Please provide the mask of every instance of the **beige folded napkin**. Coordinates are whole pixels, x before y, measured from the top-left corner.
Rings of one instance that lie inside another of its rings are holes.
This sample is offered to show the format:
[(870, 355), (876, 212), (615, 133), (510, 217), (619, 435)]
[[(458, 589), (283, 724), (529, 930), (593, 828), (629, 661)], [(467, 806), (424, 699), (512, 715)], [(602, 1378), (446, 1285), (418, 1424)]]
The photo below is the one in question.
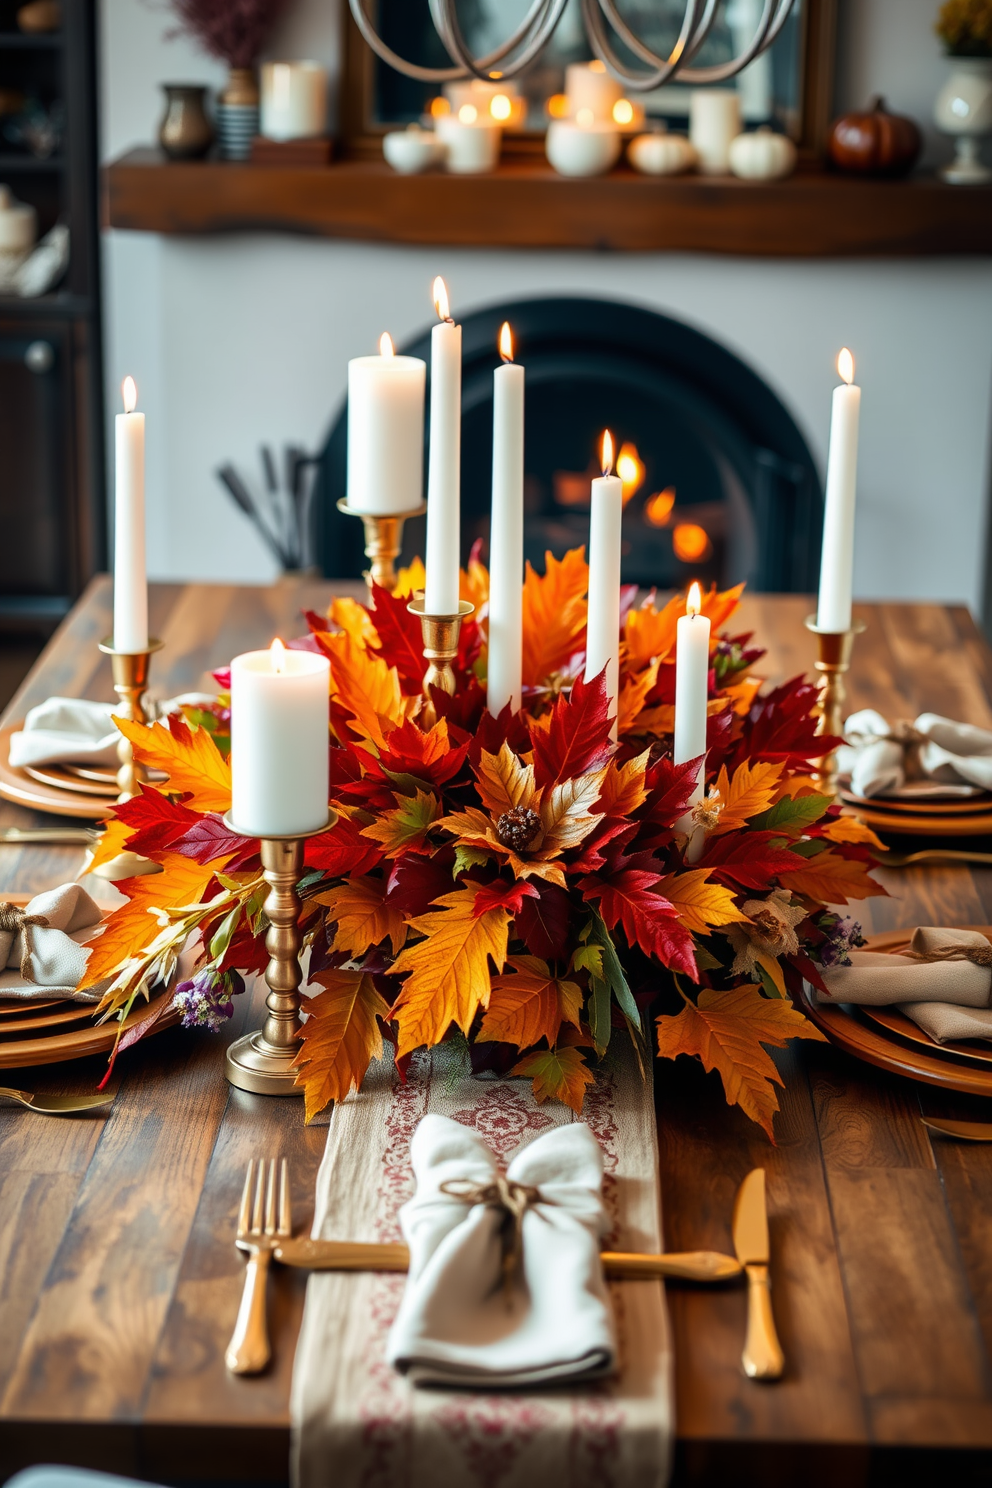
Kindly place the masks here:
[(907, 954), (851, 950), (851, 965), (822, 971), (830, 996), (817, 998), (819, 1003), (836, 1002), (870, 1006), (896, 1006), (939, 1043), (949, 1039), (992, 1038), (992, 943), (977, 931), (922, 926), (915, 931)]
[(841, 775), (849, 778), (851, 792), (867, 798), (902, 790), (908, 779), (923, 777), (944, 788), (941, 793), (969, 794), (968, 786), (992, 791), (992, 731), (953, 721), (931, 713), (923, 713), (911, 724), (902, 722), (892, 725), (876, 710), (866, 709), (851, 715), (844, 724), (845, 745), (838, 750), (837, 764)]
[(462, 1123), (430, 1113), (418, 1125), (409, 1149), (418, 1190), (401, 1212), (401, 1225), (410, 1250), (410, 1267), (403, 1299), (389, 1338), (387, 1359), (416, 1384), (505, 1388), (597, 1378), (614, 1371), (615, 1349), (611, 1312), (598, 1252), (608, 1226), (601, 1198), (604, 1159), (588, 1126), (579, 1122), (547, 1131), (523, 1148), (511, 1162), (502, 1183), (495, 1157), (481, 1137)]
[(102, 992), (100, 986), (77, 992), (88, 958), (86, 944), (102, 921), (102, 912), (90, 895), (77, 883), (70, 883), (35, 896), (24, 909), (0, 902), (0, 964), (6, 968), (0, 972), (0, 998), (27, 1000), (57, 996), (83, 1002), (97, 1002)]
[[(114, 767), (118, 764), (117, 749), (120, 737), (111, 720), (121, 705), (69, 698), (52, 697), (28, 711), (23, 729), (11, 735), (9, 751), (9, 765), (20, 768), (65, 762)], [(216, 697), (201, 693), (186, 693), (172, 699), (152, 705), (152, 716), (160, 718), (180, 710), (181, 704), (200, 705), (214, 702)]]

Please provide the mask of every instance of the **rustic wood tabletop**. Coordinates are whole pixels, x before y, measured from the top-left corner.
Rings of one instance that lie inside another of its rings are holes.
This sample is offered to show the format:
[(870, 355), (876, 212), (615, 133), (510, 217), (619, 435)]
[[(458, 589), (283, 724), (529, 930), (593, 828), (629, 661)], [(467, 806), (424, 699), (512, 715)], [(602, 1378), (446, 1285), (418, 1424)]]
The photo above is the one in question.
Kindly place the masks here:
[[(746, 1305), (743, 1289), (668, 1288), (677, 1350), (676, 1484), (847, 1485), (944, 1480), (988, 1484), (992, 1470), (992, 1146), (943, 1140), (920, 1125), (921, 1113), (992, 1119), (992, 1105), (883, 1074), (827, 1046), (804, 1043), (777, 1060), (785, 1080), (775, 1148), (738, 1111), (726, 1108), (717, 1080), (692, 1060), (658, 1064), (655, 1070), (666, 1238), (670, 1249), (729, 1248), (734, 1189), (751, 1166), (767, 1168), (775, 1310), (789, 1367), (778, 1385), (751, 1383), (739, 1371)], [(304, 1127), (301, 1101), (253, 1096), (227, 1087), (222, 1071), (224, 1045), (261, 1019), (258, 991), (217, 1037), (173, 1029), (122, 1057), (112, 1077), (118, 1095), (110, 1113), (55, 1121), (10, 1105), (0, 1108), (0, 1479), (29, 1462), (62, 1460), (164, 1482), (278, 1484), (287, 1479), (289, 1378), (303, 1301), (303, 1275), (280, 1271), (269, 1292), (274, 1365), (259, 1378), (232, 1378), (222, 1363), (244, 1276), (232, 1239), (244, 1170), (250, 1155), (289, 1157), (296, 1226), (308, 1221), (327, 1120)], [(892, 604), (856, 607), (869, 626), (856, 645), (850, 704), (910, 719), (923, 708), (992, 727), (992, 655), (964, 609)], [(270, 588), (160, 585), (151, 588), (151, 628), (166, 644), (153, 663), (153, 692), (163, 697), (200, 686), (236, 652), (302, 631), (301, 609), (327, 605), (328, 583), (288, 579)], [(858, 908), (868, 931), (930, 923), (992, 923), (992, 872), (931, 865), (881, 874), (892, 896)], [(112, 698), (108, 666), (95, 645), (110, 628), (110, 581), (100, 579), (64, 624), (10, 706), (5, 722), (51, 694)], [(747, 597), (737, 629), (753, 629), (768, 652), (758, 671), (775, 681), (812, 668), (812, 640), (801, 624), (812, 605), (800, 596)], [(76, 875), (81, 849), (0, 845), (0, 889), (35, 891)], [(17, 1073), (17, 1086), (60, 1092), (91, 1090), (105, 1071), (101, 1060)], [(5, 804), (0, 825), (30, 825), (43, 819)]]

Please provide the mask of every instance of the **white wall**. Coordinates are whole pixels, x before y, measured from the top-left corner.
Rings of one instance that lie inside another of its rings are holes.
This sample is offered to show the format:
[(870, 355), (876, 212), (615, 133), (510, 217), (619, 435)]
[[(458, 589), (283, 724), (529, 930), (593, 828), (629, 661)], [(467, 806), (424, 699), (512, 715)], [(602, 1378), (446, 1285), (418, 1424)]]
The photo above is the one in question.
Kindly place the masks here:
[[(246, 522), (233, 511), (211, 472), (225, 459), (255, 469), (259, 440), (317, 445), (344, 395), (347, 358), (370, 350), (385, 326), (401, 341), (430, 322), (429, 285), (435, 273), (445, 274), (456, 308), (466, 311), (497, 300), (542, 292), (614, 295), (682, 317), (730, 346), (770, 382), (793, 412), (821, 463), (825, 455), (834, 355), (842, 343), (855, 348), (864, 396), (855, 584), (859, 596), (959, 599), (978, 607), (983, 576), (992, 396), (992, 263), (977, 260), (795, 263), (687, 255), (616, 255), (411, 249), (255, 235), (190, 240), (111, 232), (106, 238), (108, 386), (114, 403), (123, 373), (134, 373), (148, 417), (149, 567), (155, 576), (257, 580), (271, 577), (271, 561)], [(180, 40), (164, 40), (169, 14), (134, 0), (103, 0), (104, 155), (152, 138), (159, 110), (156, 83), (163, 80), (218, 81), (221, 71)], [(882, 90), (893, 105), (925, 117), (945, 69), (930, 31), (934, 0), (845, 0), (839, 97), (843, 105)], [(313, 55), (334, 63), (337, 25), (327, 0), (301, 0), (273, 53)]]

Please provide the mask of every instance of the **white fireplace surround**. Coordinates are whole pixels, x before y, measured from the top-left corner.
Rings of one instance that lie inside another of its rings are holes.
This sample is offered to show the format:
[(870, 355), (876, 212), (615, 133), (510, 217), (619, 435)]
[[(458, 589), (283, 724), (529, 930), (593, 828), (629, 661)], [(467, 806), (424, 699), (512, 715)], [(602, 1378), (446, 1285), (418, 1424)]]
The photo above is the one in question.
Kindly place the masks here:
[[(823, 469), (837, 349), (854, 349), (863, 402), (855, 576), (856, 597), (957, 601), (980, 611), (986, 563), (992, 405), (992, 259), (778, 261), (686, 255), (422, 249), (253, 234), (182, 239), (113, 231), (105, 236), (108, 418), (118, 409), (121, 378), (134, 374), (147, 418), (149, 574), (154, 578), (259, 582), (273, 577), (273, 562), (246, 521), (234, 510), (212, 472), (228, 458), (257, 480), (259, 442), (319, 447), (344, 395), (348, 357), (374, 350), (382, 329), (401, 343), (431, 323), (430, 285), (435, 273), (445, 276), (456, 312), (544, 292), (623, 298), (685, 320), (727, 345), (769, 382), (793, 413)], [(172, 32), (171, 13), (147, 0), (102, 0), (102, 151), (105, 159), (155, 137), (164, 80), (220, 84), (225, 71)], [(876, 91), (927, 126), (929, 161), (950, 153), (929, 126), (933, 98), (947, 70), (931, 28), (937, 0), (842, 0), (838, 108), (861, 104)], [(271, 54), (315, 58), (337, 68), (339, 21), (335, 0), (295, 0)]]

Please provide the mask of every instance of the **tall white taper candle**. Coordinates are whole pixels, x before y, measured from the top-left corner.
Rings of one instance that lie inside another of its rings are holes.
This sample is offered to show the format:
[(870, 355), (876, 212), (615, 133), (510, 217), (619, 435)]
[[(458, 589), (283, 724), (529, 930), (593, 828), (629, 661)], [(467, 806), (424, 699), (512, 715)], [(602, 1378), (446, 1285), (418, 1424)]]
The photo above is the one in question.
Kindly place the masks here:
[(443, 279), (434, 280), (434, 303), (441, 322), (432, 329), (432, 340), (425, 604), (426, 612), (433, 615), (457, 614), (459, 601), (460, 534), (460, 436), (461, 414), (461, 327), (454, 324), (449, 315), (448, 297)]
[(145, 415), (135, 411), (137, 392), (133, 377), (124, 378), (122, 389), (125, 412), (115, 417), (115, 545), (113, 642), (116, 650), (132, 654), (146, 651), (148, 646), (148, 614), (146, 568), (144, 476)]
[[(710, 630), (710, 619), (701, 614), (701, 591), (697, 582), (690, 587), (686, 605), (686, 614), (677, 621), (676, 689), (673, 755), (674, 764), (681, 764), (705, 755), (706, 745)], [(692, 804), (702, 799), (704, 769), (701, 765)]]
[[(606, 688), (610, 711), (615, 716), (619, 689), (621, 535), (623, 504), (621, 479), (611, 473), (614, 459), (613, 440), (607, 429), (603, 434), (601, 466), (604, 474), (591, 482), (588, 616), (585, 679), (588, 683), (606, 667)], [(612, 738), (617, 739), (617, 722), (614, 718)]]
[(838, 370), (844, 382), (834, 390), (828, 458), (817, 626), (820, 630), (837, 633), (849, 630), (851, 625), (855, 504), (861, 388), (853, 384), (854, 358), (845, 347), (838, 356)]
[(490, 550), (488, 681), (487, 705), (490, 713), (496, 717), (509, 702), (516, 713), (522, 705), (522, 614), (524, 436), (524, 368), (513, 363), (512, 337), (508, 323), (502, 324), (499, 347), (504, 364), (494, 371), (492, 512)]

